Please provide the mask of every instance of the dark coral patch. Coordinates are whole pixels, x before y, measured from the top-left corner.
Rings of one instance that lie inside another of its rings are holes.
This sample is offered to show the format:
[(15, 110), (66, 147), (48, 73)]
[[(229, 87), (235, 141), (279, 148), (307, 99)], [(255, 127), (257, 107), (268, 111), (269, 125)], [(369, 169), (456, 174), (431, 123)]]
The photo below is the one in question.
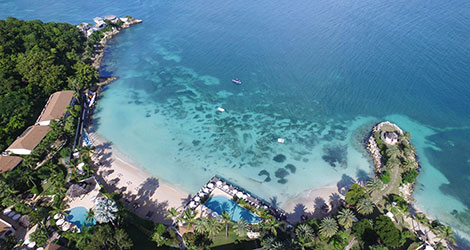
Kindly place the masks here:
[(264, 181), (265, 182), (270, 182), (271, 180), (269, 172), (266, 170), (262, 170), (258, 173), (258, 177), (259, 176), (265, 175), (266, 177)]
[(194, 146), (198, 146), (201, 142), (202, 141), (197, 140), (193, 140), (192, 143)]
[(287, 179), (280, 179), (279, 178), (278, 183), (283, 184), (287, 183)]
[(287, 169), (293, 174), (296, 172), (296, 167), (292, 164), (288, 164), (284, 167)]
[(274, 156), (273, 160), (280, 163), (284, 162), (286, 160), (286, 156), (282, 155), (284, 154), (279, 154), (275, 156)]
[(276, 177), (281, 179), (289, 175), (289, 173), (286, 169), (282, 168), (278, 168), (280, 169), (276, 170), (275, 175)]

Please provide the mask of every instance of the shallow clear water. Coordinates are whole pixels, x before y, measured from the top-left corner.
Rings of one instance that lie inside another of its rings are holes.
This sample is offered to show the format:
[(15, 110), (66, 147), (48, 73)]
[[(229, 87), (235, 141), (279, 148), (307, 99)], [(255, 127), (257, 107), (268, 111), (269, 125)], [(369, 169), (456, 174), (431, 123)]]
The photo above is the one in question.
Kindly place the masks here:
[(244, 208), (240, 206), (234, 201), (230, 200), (223, 196), (213, 196), (208, 199), (204, 205), (213, 211), (220, 215), (224, 212), (231, 216), (232, 221), (237, 222), (240, 220), (244, 220), (250, 223), (254, 223), (259, 222), (261, 218)]
[[(111, 84), (98, 104), (97, 131), (152, 173), (193, 193), (216, 173), (268, 200), (275, 200), (280, 206), (305, 189), (337, 184), (340, 179), (365, 179), (372, 171), (370, 160), (363, 150), (362, 140), (374, 122), (388, 119), (411, 132), (420, 157), (422, 172), (415, 195), (419, 207), (429, 214), (453, 226), (462, 237), (470, 237), (470, 227), (464, 220), (462, 212), (470, 208), (470, 163), (470, 112), (468, 108), (470, 69), (470, 2), (465, 0), (439, 1), (311, 1), (278, 2), (274, 1), (146, 1), (29, 1), (0, 1), (0, 17), (13, 16), (21, 18), (78, 23), (109, 14), (137, 16), (145, 22), (121, 33), (108, 47), (101, 74), (118, 76), (119, 80)], [(235, 76), (243, 81), (241, 87), (230, 82)], [(287, 139), (285, 144), (276, 143), (279, 137)], [(458, 218), (450, 213), (454, 210), (461, 213)], [(218, 112), (216, 107), (224, 107), (225, 113)]]

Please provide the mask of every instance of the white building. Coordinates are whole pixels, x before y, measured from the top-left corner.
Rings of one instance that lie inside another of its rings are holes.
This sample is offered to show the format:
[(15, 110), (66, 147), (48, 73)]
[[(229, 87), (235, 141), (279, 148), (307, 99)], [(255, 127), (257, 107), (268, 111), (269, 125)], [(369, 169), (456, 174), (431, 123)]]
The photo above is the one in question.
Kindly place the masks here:
[(68, 114), (66, 111), (67, 106), (74, 105), (76, 100), (73, 96), (75, 91), (70, 90), (68, 91), (61, 91), (53, 93), (50, 97), (48, 101), (42, 111), (36, 123), (38, 125), (44, 126), (48, 126), (52, 120), (57, 120), (65, 116), (65, 118)]
[(5, 151), (6, 153), (11, 154), (25, 155), (29, 155), (33, 149), (37, 147), (42, 140), (51, 129), (49, 126), (43, 126), (35, 125), (27, 128)]
[(113, 15), (109, 15), (105, 16), (104, 20), (106, 20), (110, 21), (114, 23), (116, 23), (118, 20), (117, 16)]

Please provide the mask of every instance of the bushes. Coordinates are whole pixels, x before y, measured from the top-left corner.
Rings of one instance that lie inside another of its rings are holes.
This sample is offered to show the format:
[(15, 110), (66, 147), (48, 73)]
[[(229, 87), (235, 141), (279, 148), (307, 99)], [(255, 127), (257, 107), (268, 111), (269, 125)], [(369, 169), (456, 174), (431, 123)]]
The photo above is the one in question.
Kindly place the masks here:
[(416, 170), (417, 169), (413, 169), (411, 170), (406, 172), (402, 174), (402, 184), (414, 183), (416, 179), (419, 174)]
[(390, 183), (391, 179), (391, 177), (390, 172), (387, 171), (385, 172), (379, 177), (381, 181), (385, 184), (386, 184)]
[(14, 210), (17, 212), (21, 214), (29, 214), (32, 210), (28, 205), (21, 203), (17, 203), (16, 205), (15, 203)]
[(381, 241), (385, 246), (390, 247), (396, 247), (401, 245), (401, 232), (394, 224), (389, 217), (385, 216), (379, 216), (376, 221), (375, 224), (374, 229), (379, 237)]

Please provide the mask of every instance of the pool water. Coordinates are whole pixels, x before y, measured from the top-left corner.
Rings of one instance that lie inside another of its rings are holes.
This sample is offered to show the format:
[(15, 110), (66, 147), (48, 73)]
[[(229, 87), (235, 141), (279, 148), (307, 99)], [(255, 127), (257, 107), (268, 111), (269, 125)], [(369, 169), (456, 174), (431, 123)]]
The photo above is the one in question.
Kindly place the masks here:
[[(84, 207), (80, 207), (82, 206), (78, 207), (75, 207), (68, 211), (67, 210), (68, 215), (66, 218), (68, 221), (75, 225), (79, 228), (82, 228), (83, 225), (85, 225), (87, 216), (88, 212), (88, 210)], [(89, 221), (86, 225), (87, 226), (95, 225), (96, 223), (95, 219), (93, 219), (91, 223)]]
[(213, 211), (218, 213), (220, 215), (224, 211), (228, 213), (231, 217), (232, 221), (237, 222), (241, 220), (244, 220), (250, 223), (255, 223), (261, 221), (262, 219), (253, 213), (246, 209), (240, 206), (235, 202), (223, 196), (214, 196), (210, 197), (204, 205)]

